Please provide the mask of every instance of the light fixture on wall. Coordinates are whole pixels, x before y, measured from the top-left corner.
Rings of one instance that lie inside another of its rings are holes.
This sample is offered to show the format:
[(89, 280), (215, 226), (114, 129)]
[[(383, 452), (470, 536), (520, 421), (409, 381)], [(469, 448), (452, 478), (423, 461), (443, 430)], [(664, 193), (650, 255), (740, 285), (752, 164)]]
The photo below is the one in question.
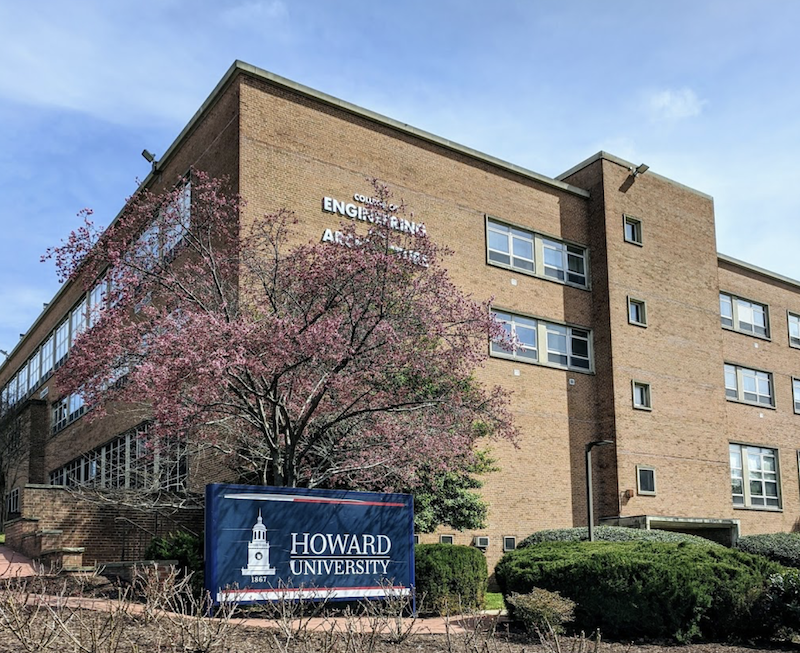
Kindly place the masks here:
[(645, 173), (649, 168), (649, 166), (643, 163), (638, 166), (632, 166), (628, 169), (634, 178), (640, 175)]
[(153, 171), (155, 171), (158, 162), (154, 154), (152, 154), (148, 149), (143, 149), (141, 154), (152, 166)]

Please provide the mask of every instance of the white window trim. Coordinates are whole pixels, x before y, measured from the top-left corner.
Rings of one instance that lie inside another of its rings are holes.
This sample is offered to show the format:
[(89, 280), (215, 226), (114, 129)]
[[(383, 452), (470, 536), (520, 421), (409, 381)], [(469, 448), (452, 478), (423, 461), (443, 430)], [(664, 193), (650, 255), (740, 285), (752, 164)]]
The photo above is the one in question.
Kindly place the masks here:
[[(778, 448), (761, 445), (733, 441), (729, 443), (729, 452), (731, 447), (738, 447), (742, 461), (742, 468), (743, 504), (739, 504), (733, 503), (733, 509), (750, 510), (756, 510), (776, 512), (782, 512), (781, 466), (779, 452)], [(763, 505), (753, 505), (751, 501), (750, 484), (747, 451), (748, 449), (759, 450), (768, 450), (773, 452), (775, 463), (776, 495), (777, 506)], [(732, 470), (729, 462), (729, 473), (731, 480), (733, 479)], [(733, 502), (733, 493), (731, 496)]]
[(800, 378), (796, 377), (791, 377), (792, 385), (793, 403), (794, 413), (796, 414), (800, 414)]
[[(776, 410), (776, 397), (774, 381), (774, 374), (765, 370), (738, 365), (734, 363), (724, 362), (724, 383), (726, 400), (730, 402), (743, 404)], [(768, 404), (758, 401), (754, 401), (746, 399), (743, 381), (744, 372), (753, 372), (767, 375), (769, 384), (770, 398), (770, 403)], [(725, 376), (727, 372), (726, 367), (730, 367), (734, 368), (736, 377), (736, 392), (737, 394), (736, 398), (728, 396), (728, 392), (729, 388)]]
[[(536, 321), (536, 359), (522, 357), (517, 355), (516, 352), (494, 351), (493, 342), (489, 343), (489, 352), (491, 357), (512, 360), (518, 362), (589, 374), (594, 374), (593, 334), (592, 330), (585, 327), (544, 319), (531, 315), (508, 310), (500, 307), (492, 307), (492, 314), (500, 313), (509, 314), (512, 318), (519, 317)], [(588, 368), (568, 364), (563, 365), (549, 361), (548, 356), (549, 351), (547, 337), (547, 326), (563, 327), (567, 329), (567, 360), (574, 358), (584, 359), (582, 356), (572, 355), (572, 344), (573, 338), (587, 341), (588, 357)], [(573, 331), (581, 331), (587, 333), (585, 338), (577, 334), (573, 335)]]
[[(732, 318), (731, 316), (732, 325), (722, 324), (723, 316), (720, 308), (720, 323), (722, 328), (729, 331), (732, 331), (760, 339), (770, 341), (771, 339), (771, 330), (769, 312), (769, 305), (730, 292), (720, 291), (720, 304), (723, 296), (730, 300)], [(765, 333), (764, 335), (742, 328), (739, 314), (740, 308), (738, 302), (742, 302), (763, 308)]]
[[(637, 410), (652, 411), (652, 400), (651, 383), (633, 379), (631, 380), (632, 402), (632, 407)], [(646, 399), (646, 403), (637, 403), (637, 387), (642, 387), (645, 391)]]
[[(485, 218), (486, 264), (493, 266), (514, 271), (526, 275), (585, 290), (591, 290), (589, 250), (585, 245), (534, 231), (529, 228), (499, 219), (486, 213)], [(512, 262), (507, 264), (490, 259), (489, 238), (489, 232), (492, 224), (498, 225), (523, 232), (531, 237), (533, 244), (533, 271), (513, 265), (513, 251), (508, 254)], [(544, 257), (545, 241), (550, 241), (564, 246), (563, 261), (564, 281), (551, 275), (546, 274), (545, 258)], [(580, 283), (569, 280), (568, 259), (570, 255), (579, 257), (583, 259), (583, 275), (586, 283)], [(581, 254), (566, 251), (569, 247), (581, 249)]]
[[(646, 328), (648, 326), (647, 315), (647, 307), (646, 302), (647, 301), (629, 296), (628, 295), (627, 300), (628, 322), (633, 325)], [(643, 321), (637, 321), (632, 319), (631, 314), (631, 304), (636, 304), (641, 306), (641, 313), (643, 317)]]
[[(515, 550), (517, 547), (516, 536), (503, 536), (502, 540), (503, 544), (503, 552), (508, 551)], [(509, 545), (509, 541), (512, 543)]]
[[(623, 214), (623, 237), (625, 242), (631, 244), (641, 247), (643, 246), (643, 227), (641, 219), (628, 214)], [(627, 224), (635, 225), (638, 232), (639, 240), (628, 238), (627, 231)]]
[(787, 310), (787, 331), (789, 346), (793, 348), (800, 348), (800, 336), (796, 337), (797, 343), (793, 342), (793, 338), (791, 334), (791, 321), (794, 317), (798, 322), (798, 326), (800, 326), (800, 313), (796, 313), (792, 311)]
[[(655, 467), (647, 465), (636, 465), (637, 494), (643, 496), (655, 496), (658, 489), (656, 471)], [(652, 472), (653, 480), (653, 490), (646, 490), (642, 489), (641, 476), (641, 471), (648, 471)]]
[(450, 534), (443, 534), (439, 536), (439, 543), (442, 544), (449, 544), (451, 545), (455, 543), (455, 536)]

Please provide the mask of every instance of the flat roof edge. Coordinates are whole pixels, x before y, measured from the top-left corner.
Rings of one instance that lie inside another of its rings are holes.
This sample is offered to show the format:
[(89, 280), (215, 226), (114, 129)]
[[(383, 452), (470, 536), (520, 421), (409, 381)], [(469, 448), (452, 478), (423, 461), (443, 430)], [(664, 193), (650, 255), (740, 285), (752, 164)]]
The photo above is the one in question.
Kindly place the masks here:
[[(404, 123), (379, 113), (369, 110), (259, 68), (250, 64), (237, 60), (209, 98), (209, 102), (227, 79), (238, 71), (249, 74), (254, 77), (288, 89), (318, 101), (338, 108), (371, 121), (391, 128), (452, 151), (492, 165), (555, 188), (585, 198), (590, 197), (590, 193), (584, 189), (572, 185), (566, 182), (548, 177), (525, 168)], [(198, 114), (202, 112), (202, 107)]]
[[(556, 180), (562, 180), (578, 171), (599, 160), (606, 160), (628, 169), (632, 168), (638, 165), (602, 150), (600, 151), (555, 177)], [(701, 191), (654, 172), (647, 170), (646, 174), (657, 178), (706, 199), (713, 201), (713, 197)]]
[(770, 271), (760, 267), (721, 253), (717, 253), (718, 260), (728, 264), (769, 278), (794, 287), (800, 290), (800, 281), (785, 276), (775, 272)]

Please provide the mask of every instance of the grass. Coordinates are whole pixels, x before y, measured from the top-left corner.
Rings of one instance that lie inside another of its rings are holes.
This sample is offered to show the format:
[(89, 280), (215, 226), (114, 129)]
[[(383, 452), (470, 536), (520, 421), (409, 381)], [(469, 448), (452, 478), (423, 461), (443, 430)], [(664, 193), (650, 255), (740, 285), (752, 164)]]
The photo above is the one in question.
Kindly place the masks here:
[(502, 594), (498, 593), (487, 592), (485, 595), (485, 610), (500, 610), (505, 609), (505, 606)]

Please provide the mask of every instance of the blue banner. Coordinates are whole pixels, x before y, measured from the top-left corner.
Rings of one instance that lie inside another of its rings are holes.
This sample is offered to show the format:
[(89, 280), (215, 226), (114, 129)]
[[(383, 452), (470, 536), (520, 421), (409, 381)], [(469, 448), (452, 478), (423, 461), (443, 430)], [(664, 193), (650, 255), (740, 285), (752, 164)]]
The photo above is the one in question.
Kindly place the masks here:
[(357, 600), (410, 594), (414, 584), (413, 501), (411, 495), (219, 484), (206, 485), (205, 550), (205, 584), (216, 603), (230, 602), (245, 603), (292, 599), (333, 600)]

